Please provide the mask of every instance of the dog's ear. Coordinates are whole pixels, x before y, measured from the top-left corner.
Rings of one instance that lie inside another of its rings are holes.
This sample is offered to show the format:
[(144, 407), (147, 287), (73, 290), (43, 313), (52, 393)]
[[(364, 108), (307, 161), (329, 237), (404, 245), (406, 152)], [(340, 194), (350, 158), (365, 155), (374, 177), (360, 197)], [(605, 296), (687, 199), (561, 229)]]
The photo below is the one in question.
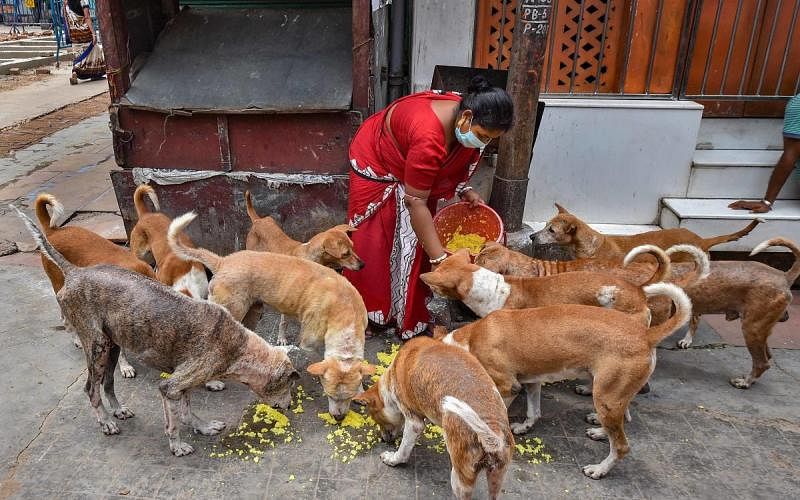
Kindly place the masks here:
[(470, 262), (470, 253), (468, 249), (464, 248), (458, 250), (452, 255), (462, 260), (465, 260), (466, 262)]
[(358, 229), (347, 224), (342, 224), (334, 227), (332, 229), (344, 232), (348, 234), (355, 232)]
[(327, 359), (319, 362), (309, 365), (306, 369), (308, 373), (314, 376), (323, 376), (329, 367)]
[(554, 204), (557, 209), (559, 214), (569, 214), (568, 209), (567, 211), (564, 207), (557, 203), (554, 203)]
[(448, 333), (448, 332), (447, 328), (441, 325), (435, 325), (433, 329), (433, 339), (438, 340), (440, 340), (445, 337)]
[(336, 259), (341, 259), (345, 252), (342, 245), (340, 241), (334, 238), (324, 238), (322, 247), (324, 252), (328, 254)]
[(375, 374), (376, 369), (375, 366), (368, 363), (361, 363), (359, 368), (362, 375), (362, 376)]
[(429, 286), (441, 286), (443, 278), (440, 272), (433, 271), (431, 272), (423, 273), (420, 275), (420, 279)]
[(573, 234), (576, 232), (577, 228), (576, 224), (575, 224), (571, 222), (566, 225), (565, 232), (568, 234)]

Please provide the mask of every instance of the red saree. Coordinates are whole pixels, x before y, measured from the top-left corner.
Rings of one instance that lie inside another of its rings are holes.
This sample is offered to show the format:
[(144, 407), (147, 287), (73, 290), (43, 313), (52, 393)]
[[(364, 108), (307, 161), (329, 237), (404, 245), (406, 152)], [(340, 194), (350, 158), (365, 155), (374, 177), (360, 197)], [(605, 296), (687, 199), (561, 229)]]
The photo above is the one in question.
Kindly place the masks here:
[[(430, 269), (428, 258), (412, 230), (409, 213), (403, 202), (405, 184), (419, 190), (431, 190), (428, 206), (432, 214), (436, 212), (438, 200), (451, 198), (473, 173), (481, 151), (456, 144), (450, 152), (446, 151), (444, 129), (430, 105), (433, 100), (461, 101), (459, 94), (428, 91), (407, 96), (392, 103), (390, 107), (368, 118), (358, 130), (349, 150), (351, 162), (348, 216), (350, 225), (359, 229), (352, 236), (356, 252), (366, 265), (360, 272), (345, 271), (345, 276), (357, 288), (364, 300), (370, 321), (386, 326), (394, 320), (403, 339), (411, 338), (425, 329), (430, 318), (427, 307), (430, 290), (418, 277)], [(392, 107), (391, 129), (394, 140), (385, 127), (386, 114)]]

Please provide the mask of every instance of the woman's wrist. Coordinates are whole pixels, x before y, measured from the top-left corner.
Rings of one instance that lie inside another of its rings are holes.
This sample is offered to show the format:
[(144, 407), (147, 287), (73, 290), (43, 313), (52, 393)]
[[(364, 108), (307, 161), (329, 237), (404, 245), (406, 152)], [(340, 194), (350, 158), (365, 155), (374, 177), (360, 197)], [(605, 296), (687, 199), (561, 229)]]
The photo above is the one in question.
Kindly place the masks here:
[(457, 194), (460, 199), (464, 199), (463, 198), (467, 192), (475, 189), (471, 186), (467, 185), (460, 189)]
[(435, 258), (429, 259), (429, 263), (432, 265), (437, 265), (442, 263), (448, 256), (449, 255), (445, 252), (444, 251), (441, 255)]

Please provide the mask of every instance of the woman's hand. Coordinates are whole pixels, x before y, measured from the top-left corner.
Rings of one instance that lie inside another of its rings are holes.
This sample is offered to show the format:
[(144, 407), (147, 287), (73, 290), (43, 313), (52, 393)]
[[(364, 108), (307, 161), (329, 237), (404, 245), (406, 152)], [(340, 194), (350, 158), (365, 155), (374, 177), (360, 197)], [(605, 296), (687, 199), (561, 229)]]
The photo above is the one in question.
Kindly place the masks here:
[(477, 192), (475, 189), (470, 189), (465, 191), (461, 197), (462, 201), (470, 203), (470, 208), (476, 208), (478, 205), (483, 204), (485, 205), (486, 203)]
[(727, 206), (732, 209), (739, 210), (749, 210), (753, 213), (766, 213), (771, 210), (771, 206), (767, 204), (762, 201), (753, 201), (739, 200)]
[(404, 202), (409, 211), (412, 228), (427, 255), (429, 260), (436, 259), (445, 253), (444, 247), (440, 242), (434, 226), (431, 213), (427, 205), (427, 200), (429, 192), (415, 189), (405, 185), (406, 194), (404, 198)]

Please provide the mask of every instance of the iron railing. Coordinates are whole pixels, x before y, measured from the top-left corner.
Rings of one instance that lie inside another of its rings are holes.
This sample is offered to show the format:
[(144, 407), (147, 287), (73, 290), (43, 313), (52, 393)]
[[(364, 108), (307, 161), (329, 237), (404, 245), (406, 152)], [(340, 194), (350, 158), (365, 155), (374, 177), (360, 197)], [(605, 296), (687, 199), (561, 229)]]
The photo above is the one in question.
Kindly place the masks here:
[(18, 0), (0, 0), (0, 23), (10, 26), (12, 32), (24, 30), (25, 26), (39, 26), (46, 28), (52, 26), (52, 18), (48, 0), (36, 0), (32, 1)]

